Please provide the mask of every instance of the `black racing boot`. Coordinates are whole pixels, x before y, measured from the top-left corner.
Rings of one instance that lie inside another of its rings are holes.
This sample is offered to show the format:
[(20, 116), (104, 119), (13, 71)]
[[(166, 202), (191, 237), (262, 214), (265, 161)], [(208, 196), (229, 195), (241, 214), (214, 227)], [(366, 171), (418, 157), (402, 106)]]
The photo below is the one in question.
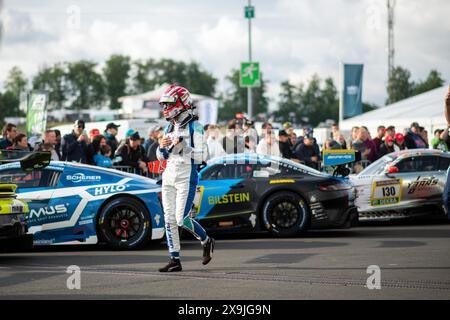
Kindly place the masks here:
[(159, 269), (159, 272), (177, 272), (182, 271), (182, 267), (180, 259), (171, 258), (169, 263), (164, 267)]
[(203, 259), (202, 264), (205, 265), (209, 263), (211, 261), (214, 250), (215, 241), (214, 239), (210, 237), (205, 245), (203, 245)]

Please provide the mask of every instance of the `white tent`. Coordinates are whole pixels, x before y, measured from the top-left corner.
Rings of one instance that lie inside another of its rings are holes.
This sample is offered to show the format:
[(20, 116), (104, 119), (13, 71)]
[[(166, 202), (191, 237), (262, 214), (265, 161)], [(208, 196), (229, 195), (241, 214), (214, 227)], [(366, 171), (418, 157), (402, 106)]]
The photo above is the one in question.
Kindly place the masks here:
[(435, 129), (440, 128), (446, 128), (447, 124), (444, 114), (445, 97), (448, 91), (448, 86), (444, 86), (430, 91), (366, 113), (345, 120), (340, 123), (340, 128), (345, 131), (350, 130), (354, 126), (366, 126), (372, 134), (376, 134), (376, 130), (379, 125), (389, 126), (392, 125), (396, 127), (396, 132), (402, 132), (405, 128), (409, 128), (412, 122), (417, 122), (429, 132), (429, 138), (431, 139)]
[[(136, 95), (125, 96), (118, 99), (118, 101), (122, 103), (122, 108), (121, 113), (128, 115), (134, 118), (149, 118), (158, 119), (160, 116), (160, 108), (157, 103), (166, 90), (171, 85), (167, 84), (164, 84), (151, 91)], [(211, 97), (194, 94), (190, 94), (197, 108), (196, 111), (199, 117), (199, 121), (204, 124), (213, 124), (217, 123), (218, 109), (218, 100)]]

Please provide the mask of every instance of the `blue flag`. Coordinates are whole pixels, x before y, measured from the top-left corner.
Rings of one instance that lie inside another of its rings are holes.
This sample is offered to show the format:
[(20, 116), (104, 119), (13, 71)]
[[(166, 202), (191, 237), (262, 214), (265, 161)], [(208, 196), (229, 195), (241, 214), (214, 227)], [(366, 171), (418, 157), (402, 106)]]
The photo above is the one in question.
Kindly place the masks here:
[(362, 114), (362, 93), (363, 75), (363, 71), (364, 65), (360, 64), (344, 64), (343, 69), (343, 79), (341, 108), (343, 108), (342, 113), (343, 119), (350, 118)]

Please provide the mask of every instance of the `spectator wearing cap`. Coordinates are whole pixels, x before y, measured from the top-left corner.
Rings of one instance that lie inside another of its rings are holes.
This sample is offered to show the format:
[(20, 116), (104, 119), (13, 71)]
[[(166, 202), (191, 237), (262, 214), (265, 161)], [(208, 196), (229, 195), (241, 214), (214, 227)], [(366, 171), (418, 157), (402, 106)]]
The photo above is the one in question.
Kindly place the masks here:
[(121, 145), (117, 151), (116, 150), (116, 155), (120, 156), (122, 160), (119, 164), (125, 166), (129, 166), (135, 168), (137, 173), (142, 173), (146, 174), (148, 170), (147, 167), (147, 160), (144, 149), (141, 144), (140, 136), (138, 132), (134, 132), (128, 139), (125, 144)]
[(67, 134), (63, 137), (62, 148), (62, 160), (65, 161), (74, 162), (87, 163), (88, 147), (88, 139), (87, 135), (85, 131), (85, 122), (82, 120), (77, 120), (71, 133)]
[(418, 123), (417, 122), (413, 122), (410, 127), (407, 131), (407, 133), (405, 136), (405, 145), (407, 149), (412, 149), (427, 148), (427, 144), (424, 140), (420, 134), (420, 127)]
[(383, 136), (384, 138), (386, 134), (386, 130), (385, 126), (378, 126), (377, 130), (377, 134), (375, 138), (373, 140), (374, 143), (377, 148), (377, 153), (383, 142)]
[(398, 146), (395, 143), (393, 138), (389, 135), (385, 137), (384, 141), (385, 142), (381, 144), (379, 152), (379, 157), (383, 157), (384, 155), (392, 153), (400, 150)]
[(13, 146), (14, 140), (17, 135), (17, 126), (11, 123), (7, 123), (4, 127), (2, 132), (3, 136), (0, 140), (0, 149), (6, 149), (9, 147)]
[(313, 137), (307, 134), (303, 139), (303, 143), (294, 151), (294, 153), (298, 160), (302, 161), (306, 165), (314, 169), (318, 169), (320, 158), (320, 153), (315, 146), (315, 141)]
[(146, 151), (148, 155), (148, 151), (151, 146), (158, 141), (158, 138), (163, 130), (163, 129), (160, 125), (156, 125), (149, 128), (148, 133), (148, 137), (146, 141), (144, 142), (143, 146), (145, 150)]
[(244, 134), (243, 132), (244, 139), (247, 137), (251, 137), (251, 140), (255, 142), (257, 144), (259, 141), (258, 133), (254, 127), (254, 122), (250, 120), (246, 119), (244, 119), (244, 126), (243, 124)]
[(289, 137), (288, 133), (284, 130), (280, 130), (278, 134), (279, 140), (279, 149), (282, 157), (287, 159), (291, 159), (294, 158), (291, 148), (290, 140)]
[(256, 149), (256, 153), (258, 154), (281, 157), (282, 155), (281, 154), (279, 145), (273, 133), (266, 133), (264, 138), (258, 143), (258, 145)]
[(100, 135), (100, 131), (98, 129), (94, 128), (95, 129), (91, 129), (89, 132), (89, 136), (91, 144), (92, 143), (94, 138), (99, 135)]
[(448, 152), (449, 150), (446, 142), (448, 138), (448, 130), (438, 129), (436, 130), (435, 130), (433, 139), (431, 141), (431, 145), (432, 149), (443, 150), (441, 151)]
[(208, 154), (210, 159), (218, 157), (222, 157), (226, 155), (226, 153), (222, 145), (219, 141), (219, 138), (220, 132), (217, 126), (215, 125), (209, 124), (206, 132), (207, 136), (207, 141), (206, 139), (208, 150)]
[(104, 135), (107, 141), (107, 143), (111, 148), (111, 150), (112, 158), (118, 148), (119, 142), (116, 137), (118, 133), (118, 128), (121, 126), (111, 122), (107, 124), (106, 129), (104, 133)]
[(394, 138), (395, 140), (395, 144), (400, 148), (398, 149), (403, 150), (405, 149), (404, 136), (402, 133), (396, 133)]

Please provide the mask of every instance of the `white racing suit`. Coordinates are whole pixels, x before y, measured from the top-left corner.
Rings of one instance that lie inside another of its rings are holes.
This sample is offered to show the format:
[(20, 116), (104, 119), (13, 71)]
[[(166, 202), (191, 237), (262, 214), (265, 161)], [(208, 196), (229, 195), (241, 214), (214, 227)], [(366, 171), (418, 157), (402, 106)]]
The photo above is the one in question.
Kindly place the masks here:
[(182, 141), (171, 150), (170, 146), (164, 149), (158, 147), (157, 152), (157, 156), (159, 160), (167, 160), (167, 165), (162, 176), (162, 202), (163, 206), (167, 241), (169, 252), (171, 258), (179, 258), (180, 247), (180, 243), (178, 227), (182, 227), (191, 233), (204, 244), (208, 241), (208, 237), (205, 231), (198, 222), (191, 218), (190, 213), (195, 195), (198, 181), (198, 166), (207, 159), (208, 155), (207, 144), (204, 135), (203, 127), (193, 119), (185, 125), (171, 124), (164, 129), (165, 135), (169, 136), (173, 142), (177, 138), (182, 138)]

